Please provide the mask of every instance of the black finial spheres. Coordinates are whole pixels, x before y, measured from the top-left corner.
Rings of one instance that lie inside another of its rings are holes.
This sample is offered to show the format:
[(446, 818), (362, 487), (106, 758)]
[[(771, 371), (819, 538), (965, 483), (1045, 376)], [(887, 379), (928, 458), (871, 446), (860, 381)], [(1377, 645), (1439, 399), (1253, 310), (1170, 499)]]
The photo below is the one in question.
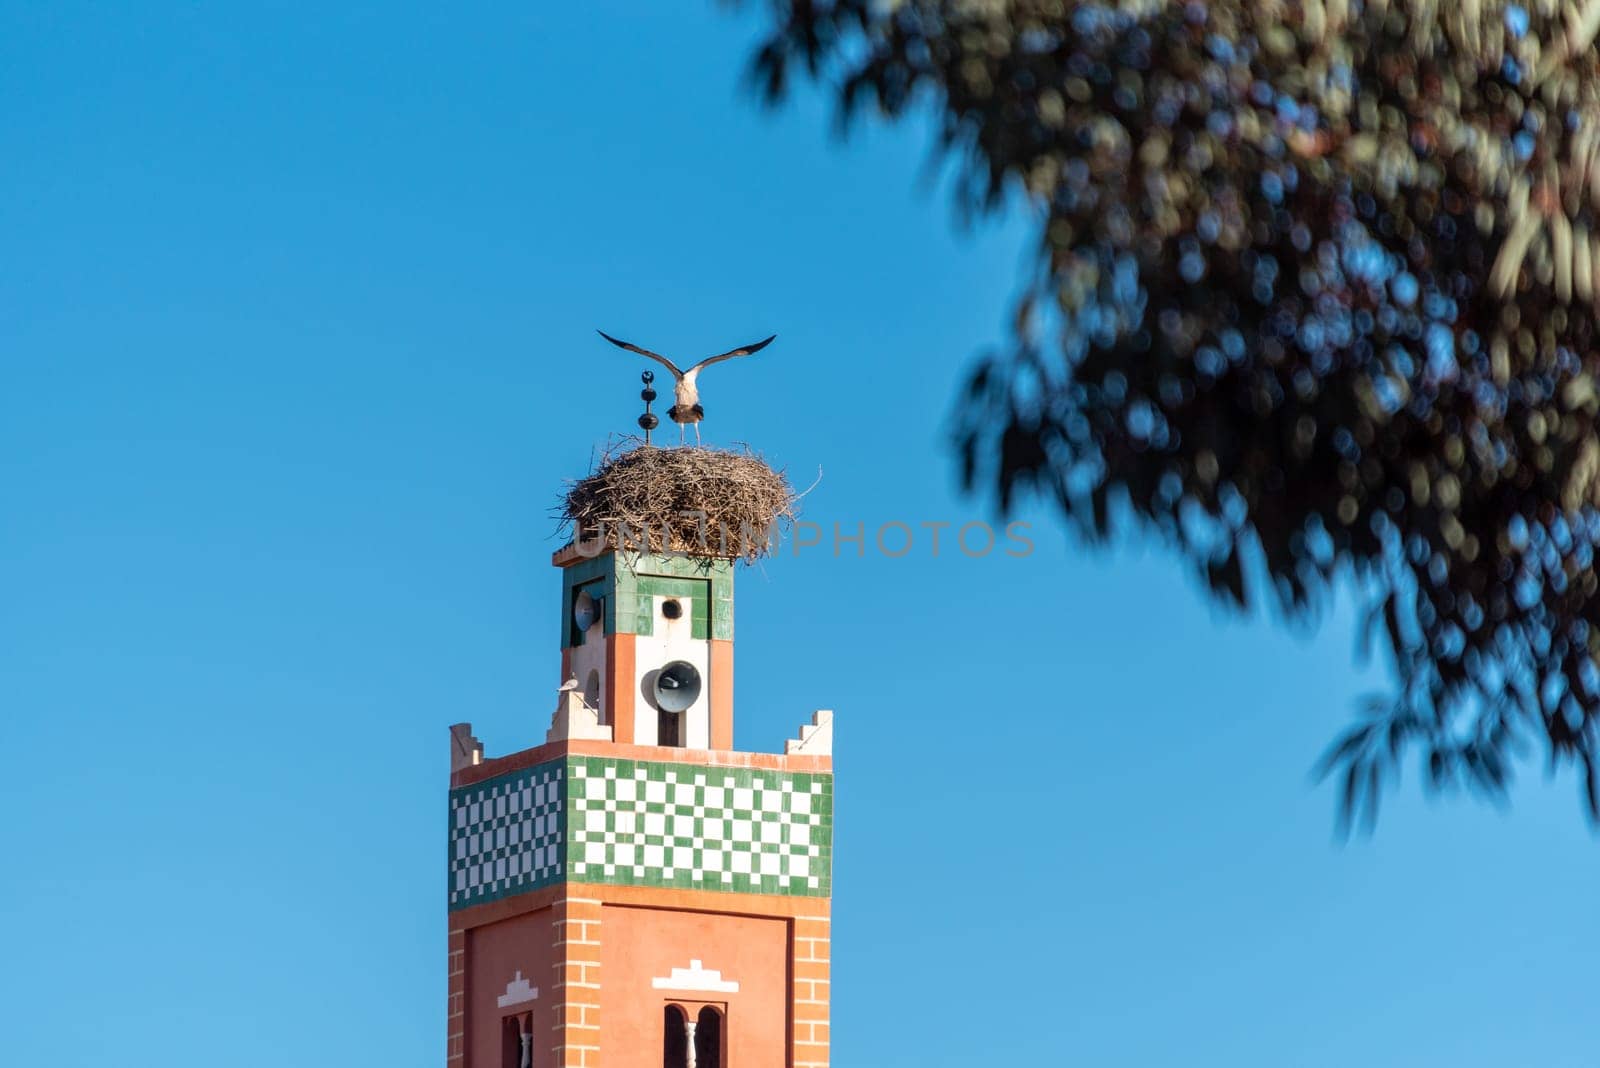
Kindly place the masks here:
[(651, 387), (655, 376), (652, 371), (647, 370), (641, 373), (641, 380), (645, 387), (640, 394), (641, 398), (645, 403), (645, 412), (638, 417), (638, 425), (645, 431), (645, 445), (650, 445), (651, 432), (659, 425), (659, 419), (651, 411), (651, 403), (657, 398), (657, 392)]

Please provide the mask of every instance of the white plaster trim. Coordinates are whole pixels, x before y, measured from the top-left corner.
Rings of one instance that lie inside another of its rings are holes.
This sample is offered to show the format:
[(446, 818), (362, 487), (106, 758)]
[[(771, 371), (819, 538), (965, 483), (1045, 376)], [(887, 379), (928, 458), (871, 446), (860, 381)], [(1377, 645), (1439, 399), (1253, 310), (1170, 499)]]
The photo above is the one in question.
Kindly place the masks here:
[(589, 706), (577, 688), (559, 690), (558, 707), (552, 718), (551, 725), (547, 733), (547, 742), (572, 738), (610, 741), (613, 737), (612, 725), (602, 723), (600, 710)]
[(706, 970), (699, 959), (691, 959), (689, 968), (672, 968), (668, 977), (652, 978), (653, 989), (737, 993), (741, 985), (736, 981), (723, 980), (720, 970)]
[(498, 1007), (504, 1008), (534, 1000), (538, 997), (539, 992), (537, 988), (531, 986), (527, 980), (522, 977), (520, 970), (517, 970), (512, 981), (508, 982), (505, 989), (505, 993), (497, 999)]

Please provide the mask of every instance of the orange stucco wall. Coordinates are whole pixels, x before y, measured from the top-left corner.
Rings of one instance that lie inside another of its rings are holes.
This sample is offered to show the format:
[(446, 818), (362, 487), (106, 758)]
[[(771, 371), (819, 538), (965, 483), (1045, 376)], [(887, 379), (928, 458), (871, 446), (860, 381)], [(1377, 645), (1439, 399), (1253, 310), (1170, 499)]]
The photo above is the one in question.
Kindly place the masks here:
[[(669, 1002), (695, 1007), (711, 1003), (727, 1011), (727, 1068), (829, 1068), (830, 904), (823, 899), (642, 888), (563, 885), (458, 911), (452, 916), (449, 1068), (500, 1068), (500, 1023), (506, 1013), (495, 1002), (516, 970), (535, 967), (549, 982), (529, 977), (541, 990), (533, 1011), (553, 1030), (536, 1037), (535, 1068), (653, 1068), (659, 1063), (662, 1010)], [(741, 985), (737, 993), (657, 990), (651, 981), (696, 959)]]
[[(468, 1068), (502, 1068), (501, 1026), (503, 1017), (520, 1012), (533, 1012), (534, 1064), (548, 1063), (548, 1050), (555, 1045), (558, 1020), (556, 992), (552, 988), (557, 972), (553, 910), (548, 907), (466, 931), (466, 945), (464, 994), (467, 1007), (465, 1026), (465, 1063)], [(503, 1009), (496, 1003), (518, 970), (540, 992), (536, 1000)]]
[[(726, 1058), (728, 1065), (784, 1065), (788, 1060), (789, 928), (782, 919), (609, 905), (603, 911), (601, 1015), (605, 1021), (604, 1061), (608, 1068), (658, 1068), (661, 1062), (663, 1007), (669, 1003), (726, 1005)], [(673, 968), (685, 969), (696, 959), (740, 985), (737, 992), (703, 992), (654, 989), (652, 979), (669, 976)]]
[(634, 688), (635, 666), (635, 636), (630, 634), (610, 634), (605, 637), (606, 649), (606, 677), (604, 681), (608, 712), (616, 740), (632, 740), (635, 736), (636, 702)]
[(711, 689), (710, 694), (710, 748), (714, 750), (733, 750), (733, 642), (725, 640), (712, 640), (709, 645)]

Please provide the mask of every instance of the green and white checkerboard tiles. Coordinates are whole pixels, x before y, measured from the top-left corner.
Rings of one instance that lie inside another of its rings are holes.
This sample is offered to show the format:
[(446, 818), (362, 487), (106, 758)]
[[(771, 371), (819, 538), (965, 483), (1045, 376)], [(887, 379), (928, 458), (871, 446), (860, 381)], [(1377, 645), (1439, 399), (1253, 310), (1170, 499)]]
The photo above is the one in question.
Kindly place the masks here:
[(773, 894), (828, 895), (831, 864), (832, 783), (829, 775), (582, 758), (570, 766), (569, 866), (572, 878), (580, 881), (725, 890)]
[(451, 908), (496, 899), (558, 882), (564, 863), (563, 786), (567, 772), (564, 761), (556, 761), (451, 791), (450, 802), (449, 902)]
[[(450, 906), (456, 908), (530, 890), (565, 878), (580, 882), (827, 897), (831, 890), (832, 775), (590, 757), (572, 757), (452, 792)], [(523, 799), (534, 782), (558, 784), (560, 813), (553, 843), (547, 811), (527, 807)]]

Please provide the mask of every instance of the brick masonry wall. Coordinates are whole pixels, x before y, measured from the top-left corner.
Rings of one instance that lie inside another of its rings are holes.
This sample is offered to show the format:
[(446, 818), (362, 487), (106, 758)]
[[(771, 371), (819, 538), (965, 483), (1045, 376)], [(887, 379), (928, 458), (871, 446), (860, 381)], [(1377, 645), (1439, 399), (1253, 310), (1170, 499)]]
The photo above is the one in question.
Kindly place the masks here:
[(567, 897), (556, 902), (554, 980), (552, 988), (557, 999), (557, 1029), (552, 1042), (553, 1064), (559, 1068), (597, 1068), (601, 1063), (601, 932), (602, 904), (597, 898)]
[(796, 1068), (828, 1068), (830, 1044), (830, 1008), (831, 918), (825, 907), (812, 915), (797, 916), (793, 921), (793, 1012), (792, 1065)]
[(452, 925), (448, 933), (447, 971), (447, 1068), (462, 1068), (464, 1060), (465, 1003), (465, 930)]

